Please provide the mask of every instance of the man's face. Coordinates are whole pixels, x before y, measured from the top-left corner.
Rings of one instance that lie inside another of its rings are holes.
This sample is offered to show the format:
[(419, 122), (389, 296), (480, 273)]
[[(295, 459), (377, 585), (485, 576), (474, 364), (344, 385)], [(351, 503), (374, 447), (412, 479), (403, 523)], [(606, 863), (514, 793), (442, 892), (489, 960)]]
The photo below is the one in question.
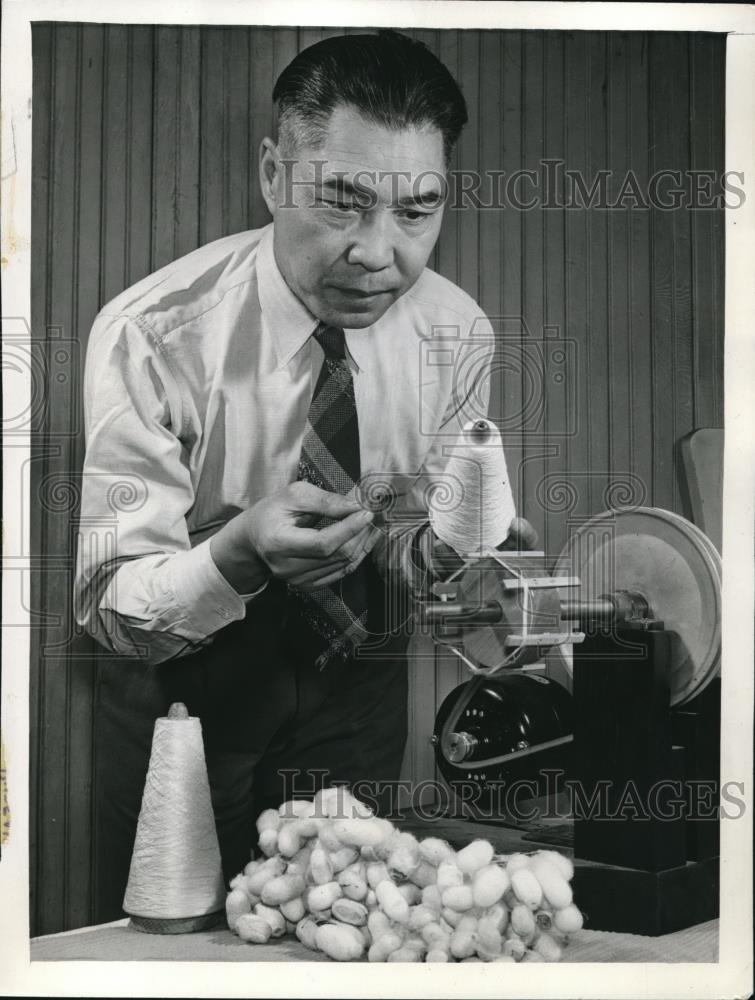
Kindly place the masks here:
[(276, 262), (290, 288), (317, 319), (344, 328), (362, 328), (375, 323), (420, 277), (438, 236), (442, 218), (445, 173), (442, 134), (434, 127), (391, 130), (370, 122), (349, 106), (338, 106), (332, 114), (323, 145), (299, 150), (284, 158), (269, 140), (264, 140), (261, 160), (263, 193), (274, 219), (274, 249)]

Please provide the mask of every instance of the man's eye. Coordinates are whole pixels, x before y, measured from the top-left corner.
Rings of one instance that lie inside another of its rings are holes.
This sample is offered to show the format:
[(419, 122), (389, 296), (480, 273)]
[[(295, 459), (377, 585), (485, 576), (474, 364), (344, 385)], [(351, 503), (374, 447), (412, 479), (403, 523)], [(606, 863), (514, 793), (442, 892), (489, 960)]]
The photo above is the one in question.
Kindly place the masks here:
[(416, 224), (426, 219), (429, 219), (433, 212), (426, 212), (414, 210), (405, 210), (400, 213), (401, 218), (407, 222), (412, 224)]
[(352, 203), (348, 203), (340, 201), (334, 201), (325, 199), (321, 199), (320, 203), (326, 207), (337, 211), (346, 213), (358, 210), (358, 206)]

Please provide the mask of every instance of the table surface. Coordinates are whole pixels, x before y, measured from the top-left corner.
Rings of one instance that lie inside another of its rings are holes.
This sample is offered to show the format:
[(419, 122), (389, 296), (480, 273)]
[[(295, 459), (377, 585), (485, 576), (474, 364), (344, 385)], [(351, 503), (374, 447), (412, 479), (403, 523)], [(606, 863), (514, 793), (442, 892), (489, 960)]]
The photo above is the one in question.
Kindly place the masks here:
[[(293, 937), (285, 937), (264, 945), (247, 945), (225, 928), (221, 928), (183, 935), (155, 935), (142, 932), (129, 926), (128, 919), (109, 924), (32, 939), (31, 946), (31, 961), (95, 960), (142, 961), (156, 960), (177, 961), (288, 962), (327, 961), (325, 956), (307, 949)], [(656, 938), (626, 934), (602, 932), (585, 929), (573, 935), (564, 953), (563, 962), (602, 962), (668, 963), (673, 962), (716, 962), (718, 958), (718, 920)]]
[[(145, 933), (129, 926), (128, 918), (112, 923), (31, 939), (31, 961), (94, 960), (135, 960), (298, 962), (329, 961), (323, 954), (310, 951), (291, 935), (264, 945), (250, 945), (243, 942), (224, 927), (183, 935), (156, 935)], [(562, 959), (567, 962), (705, 963), (718, 962), (718, 920), (712, 920), (696, 926), (658, 937), (599, 931), (585, 928), (572, 936)], [(489, 839), (498, 852), (531, 851), (541, 847), (531, 835), (526, 838), (521, 830), (444, 817), (431, 820), (405, 816), (398, 825), (420, 836), (440, 836), (457, 847), (476, 837)], [(567, 846), (558, 846), (558, 850), (567, 855), (573, 854)]]

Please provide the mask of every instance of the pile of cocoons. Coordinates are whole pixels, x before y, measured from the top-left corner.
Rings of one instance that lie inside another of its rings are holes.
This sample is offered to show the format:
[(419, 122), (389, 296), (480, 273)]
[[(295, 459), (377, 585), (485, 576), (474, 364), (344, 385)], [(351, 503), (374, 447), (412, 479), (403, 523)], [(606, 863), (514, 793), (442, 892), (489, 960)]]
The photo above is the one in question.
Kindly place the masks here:
[(458, 851), (439, 838), (418, 839), (376, 816), (344, 788), (326, 788), (311, 801), (293, 800), (261, 813), (256, 821), (262, 858), (253, 860), (232, 881), (225, 905), (229, 928), (247, 943), (263, 943), (292, 933), (307, 947), (337, 961), (410, 962), (484, 961), (489, 962), (558, 962), (571, 934), (582, 928), (583, 917), (571, 898), (572, 861), (556, 852), (544, 850), (530, 854), (496, 855), (490, 842), (478, 838)]

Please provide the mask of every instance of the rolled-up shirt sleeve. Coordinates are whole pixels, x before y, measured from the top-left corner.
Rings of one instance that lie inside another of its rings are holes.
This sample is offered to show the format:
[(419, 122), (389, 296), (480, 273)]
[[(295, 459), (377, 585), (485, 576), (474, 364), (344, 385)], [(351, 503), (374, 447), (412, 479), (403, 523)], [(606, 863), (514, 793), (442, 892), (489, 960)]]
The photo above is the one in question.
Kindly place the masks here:
[(110, 651), (157, 663), (190, 653), (209, 643), (220, 628), (245, 616), (245, 599), (226, 581), (211, 558), (209, 537), (192, 548), (186, 517), (194, 501), (187, 446), (182, 439), (182, 402), (180, 388), (151, 331), (139, 318), (99, 315), (93, 327), (87, 350), (84, 385), (86, 451), (82, 475), (80, 519), (74, 597), (75, 620)]

